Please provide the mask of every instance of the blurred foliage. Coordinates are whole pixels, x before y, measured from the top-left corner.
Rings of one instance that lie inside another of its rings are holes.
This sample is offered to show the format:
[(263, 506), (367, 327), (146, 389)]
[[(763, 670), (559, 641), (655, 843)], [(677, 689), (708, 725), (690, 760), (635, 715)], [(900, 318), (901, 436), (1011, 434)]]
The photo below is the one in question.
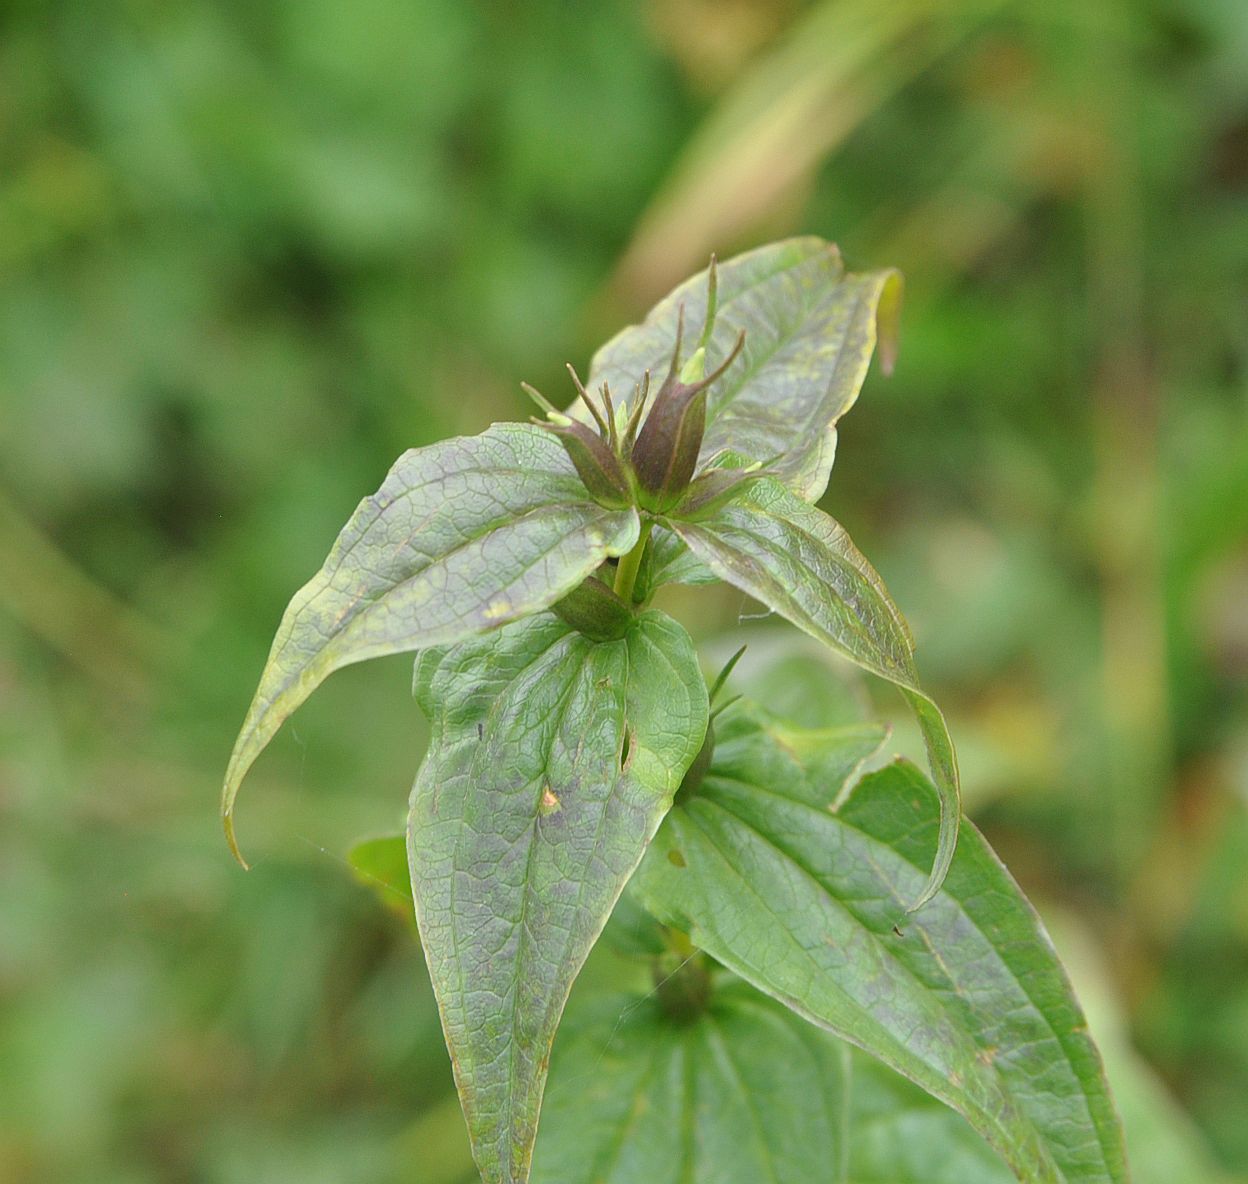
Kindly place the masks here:
[[(1059, 903), (1096, 937), (1124, 1033), (1159, 1076), (1157, 1113), (1181, 1106), (1224, 1169), (1248, 1177), (1248, 302), (1248, 13), (1240, 0), (904, 0), (567, 2), (88, 0), (58, 6), (14, 0), (0, 14), (0, 893), (0, 1181), (64, 1184), (295, 1182), (451, 1184), (472, 1178), (438, 1024), (410, 928), (354, 880), (343, 856), (354, 838), (394, 829), (425, 738), (401, 659), (338, 674), (261, 763), (241, 825), (257, 870), (245, 876), (231, 864), (215, 819), (219, 776), (282, 606), (401, 449), (526, 413), (517, 380), (543, 387), (705, 258), (799, 230), (839, 240), (852, 267), (900, 266), (909, 284), (900, 362), (847, 419), (826, 505), (875, 559), (916, 629), (925, 679), (951, 711), (974, 813), (1032, 896)], [(669, 605), (706, 636), (747, 610), (738, 597), (687, 591)], [(581, 989), (621, 985), (604, 956)]]

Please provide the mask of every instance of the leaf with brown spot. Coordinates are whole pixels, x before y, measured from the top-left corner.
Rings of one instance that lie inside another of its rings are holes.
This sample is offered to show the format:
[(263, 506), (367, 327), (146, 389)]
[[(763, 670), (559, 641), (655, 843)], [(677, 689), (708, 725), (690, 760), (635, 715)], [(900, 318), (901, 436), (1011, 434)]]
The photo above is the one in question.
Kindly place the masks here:
[(415, 690), (433, 730), (431, 745), (411, 794), (408, 852), (420, 931), (477, 1163), (487, 1184), (520, 1184), (527, 1175), (545, 1077), (545, 1062), (569, 989), (704, 740), (708, 711), (706, 688), (687, 632), (662, 613), (649, 610), (635, 619), (623, 639), (593, 642), (548, 612), (516, 623), (491, 636), (424, 653), (417, 660)]
[(236, 856), (232, 819), (235, 799), (244, 775), (287, 717), (337, 668), (374, 657), (452, 643), (538, 612), (573, 591), (606, 557), (624, 554), (635, 542), (640, 528), (636, 510), (606, 509), (592, 501), (558, 441), (534, 425), (500, 424), (475, 437), (456, 438), (403, 454), (377, 493), (364, 499), (340, 534), (321, 571), (295, 595), (282, 618), (256, 692), (232, 753), (222, 793), (222, 815)]

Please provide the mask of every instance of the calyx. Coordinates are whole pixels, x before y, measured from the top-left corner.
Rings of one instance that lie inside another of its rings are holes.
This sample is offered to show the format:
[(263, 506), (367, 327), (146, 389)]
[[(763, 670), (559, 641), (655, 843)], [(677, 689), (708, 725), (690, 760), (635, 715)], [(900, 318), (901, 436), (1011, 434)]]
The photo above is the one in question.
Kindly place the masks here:
[(729, 499), (741, 483), (751, 478), (747, 470), (696, 473), (706, 425), (706, 398), (709, 387), (727, 371), (742, 351), (746, 335), (742, 330), (726, 357), (708, 375), (707, 354), (716, 318), (717, 272), (714, 258), (709, 269), (707, 308), (703, 332), (694, 353), (682, 364), (684, 309), (681, 305), (676, 339), (665, 379), (647, 408), (651, 375), (646, 371), (628, 399), (617, 408), (606, 382), (599, 388), (597, 404), (572, 368), (568, 367), (579, 396), (593, 423), (585, 423), (557, 410), (543, 395), (525, 383), (524, 388), (546, 415), (533, 421), (559, 438), (590, 496), (604, 507), (621, 508), (632, 505), (659, 515), (687, 504), (692, 514)]

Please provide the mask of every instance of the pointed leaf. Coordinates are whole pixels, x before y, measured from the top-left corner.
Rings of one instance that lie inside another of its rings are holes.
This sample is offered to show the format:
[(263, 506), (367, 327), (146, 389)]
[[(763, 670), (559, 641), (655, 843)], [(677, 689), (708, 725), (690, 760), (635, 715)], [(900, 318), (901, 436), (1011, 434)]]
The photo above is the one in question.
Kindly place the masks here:
[[(901, 282), (897, 272), (846, 273), (836, 246), (809, 236), (771, 244), (718, 265), (718, 310), (708, 354), (708, 366), (727, 356), (739, 331), (747, 333), (742, 357), (708, 390), (703, 459), (726, 447), (768, 464), (797, 494), (812, 502), (825, 490), (835, 453), (836, 422), (855, 402), (880, 335), (891, 353)], [(675, 342), (680, 306), (684, 306), (686, 341), (697, 341), (702, 333), (707, 301), (707, 271), (688, 279), (651, 310), (643, 323), (626, 328), (598, 351), (592, 362), (589, 386), (594, 389), (606, 380), (614, 392), (631, 392), (648, 369), (654, 379), (666, 372)]]
[(419, 926), (478, 1166), (487, 1184), (521, 1184), (527, 1177), (549, 1050), (568, 991), (703, 741), (708, 711), (706, 690), (688, 634), (667, 616), (653, 611), (641, 614), (623, 640), (593, 642), (548, 613), (512, 625), (495, 635), (420, 655), (415, 690), (433, 725), (433, 741), (412, 792), (408, 851)]
[(616, 996), (598, 1000), (562, 1033), (556, 1048), (545, 1123), (538, 1142), (533, 1179), (538, 1184), (841, 1184), (847, 1179), (847, 1048), (739, 981), (716, 990), (707, 1011), (690, 1023), (668, 1018), (654, 997)]
[(934, 789), (916, 768), (901, 762), (863, 778), (837, 814), (819, 806), (832, 791), (814, 792), (809, 771), (774, 742), (751, 709), (739, 707), (734, 733), (717, 745), (713, 764), (697, 793), (681, 801), (667, 817), (632, 886), (660, 920), (687, 930), (694, 943), (757, 987), (869, 1052), (963, 1114), (1024, 1181), (1048, 1184), (1119, 1184), (1126, 1179), (1121, 1135), (1099, 1058), (1073, 994), (1040, 921), (975, 828), (967, 826), (943, 888), (921, 913), (905, 917), (904, 905), (920, 887), (938, 822)]
[(746, 592), (859, 665), (899, 686), (918, 719), (941, 798), (942, 821), (929, 880), (910, 909), (917, 910), (935, 893), (947, 869), (956, 844), (961, 801), (955, 752), (941, 711), (920, 687), (913, 663), (913, 639), (880, 578), (840, 525), (817, 508), (805, 504), (774, 479), (762, 478), (740, 498), (698, 523), (671, 520), (668, 525), (717, 576)]
[(403, 454), (377, 493), (363, 500), (339, 537), (320, 572), (294, 596), (281, 621), (262, 677), (232, 754), (223, 789), (222, 811), (233, 847), (232, 809), (242, 777), (284, 721), (334, 669), (369, 658), (450, 643), (537, 612), (571, 591), (607, 557), (625, 553), (637, 539), (639, 524), (635, 510), (608, 510), (591, 500), (559, 442), (535, 425), (500, 424), (475, 437), (457, 438)]

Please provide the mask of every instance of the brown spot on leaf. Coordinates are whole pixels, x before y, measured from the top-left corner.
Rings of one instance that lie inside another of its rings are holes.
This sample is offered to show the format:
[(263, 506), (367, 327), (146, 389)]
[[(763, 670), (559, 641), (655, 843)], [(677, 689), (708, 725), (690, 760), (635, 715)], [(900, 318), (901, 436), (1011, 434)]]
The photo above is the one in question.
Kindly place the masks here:
[(549, 815), (559, 811), (561, 808), (561, 803), (559, 798), (548, 784), (543, 790), (542, 796), (540, 800), (539, 808), (542, 815)]
[(675, 866), (679, 868), (683, 868), (687, 867), (687, 863), (682, 853), (678, 850), (673, 849), (668, 852), (668, 860)]

